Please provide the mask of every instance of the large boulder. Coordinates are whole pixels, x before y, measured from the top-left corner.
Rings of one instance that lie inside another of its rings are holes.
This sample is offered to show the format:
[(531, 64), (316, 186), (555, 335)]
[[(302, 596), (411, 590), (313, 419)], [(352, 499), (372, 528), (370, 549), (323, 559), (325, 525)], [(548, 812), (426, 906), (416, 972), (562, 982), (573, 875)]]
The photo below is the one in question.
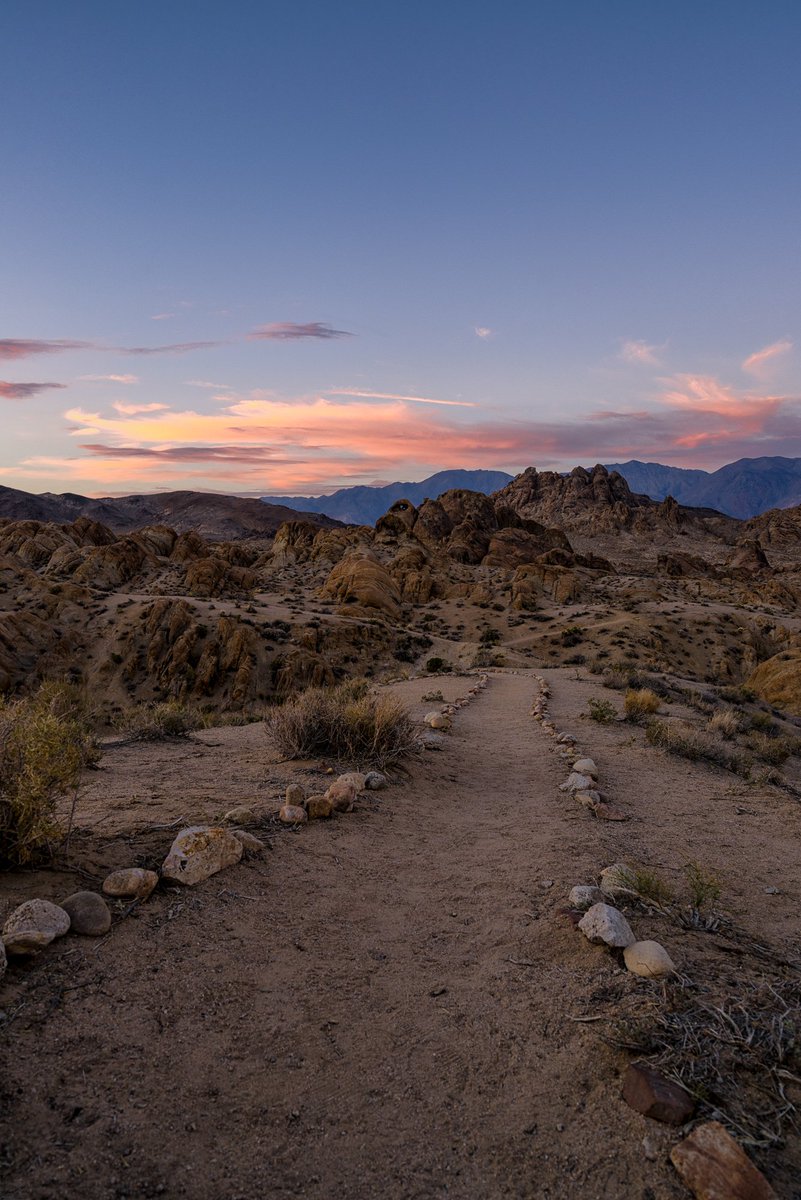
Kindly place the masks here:
[(321, 596), (335, 601), (343, 607), (353, 606), (359, 609), (377, 611), (395, 620), (399, 617), (401, 597), (397, 585), (387, 570), (372, 552), (356, 550), (348, 554), (335, 565), (322, 588)]

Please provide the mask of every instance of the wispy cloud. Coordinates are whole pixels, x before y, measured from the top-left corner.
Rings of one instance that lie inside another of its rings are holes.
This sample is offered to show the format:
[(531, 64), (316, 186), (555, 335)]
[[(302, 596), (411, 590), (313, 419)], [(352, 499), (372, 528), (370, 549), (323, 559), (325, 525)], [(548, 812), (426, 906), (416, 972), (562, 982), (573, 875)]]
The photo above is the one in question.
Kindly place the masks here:
[(742, 363), (742, 370), (757, 377), (765, 374), (766, 367), (778, 357), (792, 351), (793, 345), (791, 339), (785, 338), (777, 341), (748, 356)]
[(112, 406), (119, 413), (125, 415), (134, 415), (162, 411), (168, 410), (167, 404), (153, 402), (144, 404), (128, 403), (121, 401), (115, 401)]
[(0, 339), (0, 359), (11, 360), (21, 359), (40, 354), (52, 354), (75, 350), (90, 349), (94, 347), (94, 343), (67, 339), (50, 340), (34, 339)]
[(139, 382), (139, 377), (132, 374), (91, 374), (78, 377), (80, 381), (93, 382), (110, 382), (124, 384), (135, 384)]
[(180, 463), (209, 462), (226, 462), (248, 464), (262, 464), (274, 461), (278, 457), (272, 447), (262, 445), (250, 446), (222, 445), (196, 446), (177, 446), (162, 448), (119, 446), (100, 444), (82, 444), (81, 448), (98, 458), (151, 460)]
[(151, 316), (150, 319), (154, 321), (161, 321), (170, 319), (175, 317), (175, 313), (171, 312), (163, 312)]
[(401, 394), (372, 391), (364, 389), (340, 389), (326, 389), (326, 395), (377, 399), (381, 400), (410, 402), (423, 404), (473, 408), (478, 406), (473, 402), (448, 399), (442, 399)]
[(626, 340), (622, 342), (618, 357), (624, 362), (635, 365), (661, 366), (659, 354), (664, 348), (663, 346), (653, 345), (641, 340)]
[(220, 392), (224, 392), (229, 390), (227, 385), (216, 383), (212, 381), (195, 379), (184, 381), (185, 385)]
[(474, 332), (477, 337), (482, 340), (489, 340), (494, 336), (494, 332), (491, 328), (484, 326), (474, 326)]
[(348, 331), (335, 329), (326, 323), (316, 322), (304, 323), (282, 322), (260, 326), (253, 330), (247, 335), (249, 339), (287, 340), (316, 339), (327, 340), (355, 336)]
[(136, 355), (184, 354), (199, 350), (217, 347), (226, 343), (219, 341), (198, 341), (149, 347), (145, 346), (133, 347), (115, 347), (116, 352), (123, 354)]
[(43, 391), (51, 389), (63, 389), (66, 385), (55, 382), (28, 382), (18, 383), (0, 380), (0, 398), (16, 400), (29, 398)]

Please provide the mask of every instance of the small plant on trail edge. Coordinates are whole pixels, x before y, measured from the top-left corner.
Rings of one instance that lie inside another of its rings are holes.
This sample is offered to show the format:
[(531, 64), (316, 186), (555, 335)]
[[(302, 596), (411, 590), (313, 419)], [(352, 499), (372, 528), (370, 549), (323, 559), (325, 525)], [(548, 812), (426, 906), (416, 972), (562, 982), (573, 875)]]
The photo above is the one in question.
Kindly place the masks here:
[(625, 715), (627, 719), (635, 722), (647, 715), (651, 715), (657, 712), (660, 706), (660, 699), (655, 692), (648, 688), (630, 689), (625, 693), (624, 704)]
[(695, 909), (700, 911), (706, 904), (718, 900), (721, 894), (721, 888), (719, 879), (713, 872), (706, 870), (696, 862), (690, 862), (685, 865), (683, 869), (689, 887), (691, 905)]
[(177, 701), (138, 704), (120, 717), (116, 724), (119, 730), (133, 740), (154, 741), (186, 736), (204, 725), (203, 717), (198, 711)]
[(617, 718), (617, 713), (615, 708), (610, 702), (594, 698), (589, 700), (589, 717), (598, 723), (603, 724), (612, 724)]
[(674, 898), (671, 888), (652, 869), (642, 867), (634, 869), (630, 872), (631, 887), (642, 900), (661, 906), (669, 904)]
[(393, 696), (371, 692), (365, 680), (347, 681), (333, 688), (311, 688), (271, 712), (265, 720), (265, 726), (280, 753), (286, 758), (330, 757), (352, 765), (384, 768), (413, 753), (419, 744), (416, 728), (406, 707)]
[(36, 694), (25, 699), (0, 701), (0, 864), (15, 866), (31, 862), (51, 854), (61, 831), (55, 814), (59, 798), (71, 794), (76, 799), (82, 768), (96, 765), (100, 757), (100, 751), (92, 732), (85, 700), (78, 690), (68, 685), (44, 683)]

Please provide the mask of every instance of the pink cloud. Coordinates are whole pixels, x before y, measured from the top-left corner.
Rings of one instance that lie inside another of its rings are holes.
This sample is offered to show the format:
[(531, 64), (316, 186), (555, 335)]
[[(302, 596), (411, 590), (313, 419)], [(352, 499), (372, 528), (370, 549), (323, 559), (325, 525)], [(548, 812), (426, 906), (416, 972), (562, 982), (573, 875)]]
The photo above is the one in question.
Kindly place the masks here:
[(66, 339), (51, 340), (31, 339), (0, 339), (0, 359), (11, 360), (16, 360), (40, 354), (51, 354), (84, 349), (93, 348), (93, 343)]
[(663, 347), (649, 344), (642, 340), (626, 340), (622, 343), (618, 358), (629, 364), (659, 366), (660, 362), (657, 351), (661, 351)]
[(54, 382), (29, 382), (17, 383), (0, 380), (0, 398), (17, 400), (22, 399), (27, 399), (45, 390), (52, 389), (63, 389), (66, 385)]
[(742, 364), (742, 370), (756, 376), (763, 375), (767, 366), (778, 357), (787, 353), (793, 349), (793, 342), (786, 338), (777, 341), (752, 354), (746, 358)]
[(166, 410), (168, 406), (164, 404), (155, 402), (144, 404), (127, 403), (122, 401), (115, 401), (112, 406), (115, 410), (121, 414), (129, 416)]
[(259, 326), (248, 334), (249, 339), (287, 340), (310, 339), (318, 339), (327, 340), (355, 336), (350, 332), (333, 328), (327, 323), (316, 322), (304, 323), (283, 322)]
[(91, 374), (78, 377), (80, 381), (93, 382), (112, 382), (124, 384), (135, 384), (139, 382), (139, 377), (132, 374)]

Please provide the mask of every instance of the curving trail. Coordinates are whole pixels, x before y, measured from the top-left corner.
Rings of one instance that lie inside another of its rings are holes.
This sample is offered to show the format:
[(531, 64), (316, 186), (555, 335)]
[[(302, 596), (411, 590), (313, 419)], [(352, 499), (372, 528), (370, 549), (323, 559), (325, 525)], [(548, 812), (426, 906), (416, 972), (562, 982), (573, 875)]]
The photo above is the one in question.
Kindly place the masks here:
[[(667, 1136), (619, 1103), (615, 1056), (599, 1042), (598, 1027), (569, 1020), (590, 1011), (611, 977), (609, 956), (587, 945), (556, 912), (571, 885), (598, 870), (600, 831), (557, 793), (565, 770), (528, 714), (535, 687), (533, 673), (492, 676), (487, 690), (458, 715), (444, 752), (428, 754), (406, 782), (365, 801), (353, 816), (276, 838), (274, 852), (185, 893), (156, 896), (104, 944), (60, 951), (65, 992), (45, 1016), (35, 1002), (17, 1018), (5, 1044), (4, 1115), (13, 1125), (2, 1195), (12, 1200), (80, 1195), (83, 1200), (161, 1196), (204, 1200), (413, 1198), (676, 1197), (684, 1194), (665, 1163), (644, 1157), (641, 1138)], [(234, 772), (249, 730), (231, 730), (214, 763), (218, 777)], [(419, 683), (398, 686), (416, 701)], [(463, 682), (446, 681), (453, 697)]]

